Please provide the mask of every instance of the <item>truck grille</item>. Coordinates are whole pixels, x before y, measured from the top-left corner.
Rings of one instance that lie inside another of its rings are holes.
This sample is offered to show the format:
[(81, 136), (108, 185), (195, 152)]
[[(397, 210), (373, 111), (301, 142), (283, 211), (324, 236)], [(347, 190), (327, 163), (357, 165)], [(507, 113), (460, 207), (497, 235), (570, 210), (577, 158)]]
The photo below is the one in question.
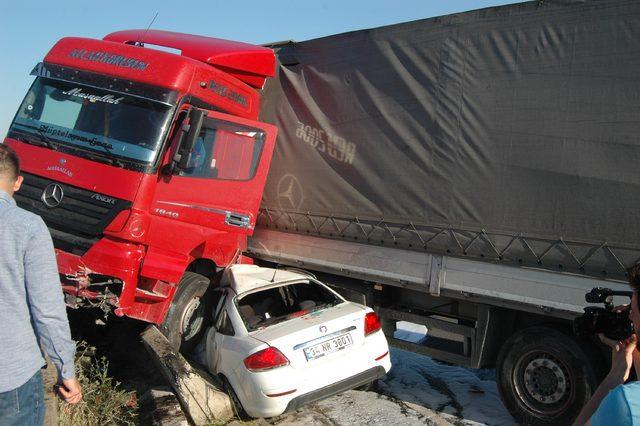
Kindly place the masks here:
[[(107, 225), (123, 210), (130, 208), (131, 202), (104, 195), (38, 176), (26, 173), (22, 173), (24, 180), (22, 187), (14, 196), (19, 206), (42, 217), (50, 231), (56, 248), (75, 254), (82, 255), (100, 238)], [(56, 184), (62, 189), (63, 195), (58, 206), (48, 207), (43, 200), (43, 191), (52, 184)]]

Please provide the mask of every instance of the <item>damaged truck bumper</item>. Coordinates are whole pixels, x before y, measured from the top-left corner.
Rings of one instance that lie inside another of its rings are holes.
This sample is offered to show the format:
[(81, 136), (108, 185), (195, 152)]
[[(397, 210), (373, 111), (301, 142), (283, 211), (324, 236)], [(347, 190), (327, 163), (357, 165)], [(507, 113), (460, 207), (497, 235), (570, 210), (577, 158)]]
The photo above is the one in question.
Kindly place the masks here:
[(106, 311), (115, 308), (116, 315), (122, 315), (134, 300), (141, 262), (144, 256), (145, 248), (141, 245), (118, 241), (107, 238), (103, 238), (82, 256), (76, 255), (59, 249), (55, 250), (60, 275), (66, 303), (71, 307), (87, 306), (85, 305), (100, 307)]

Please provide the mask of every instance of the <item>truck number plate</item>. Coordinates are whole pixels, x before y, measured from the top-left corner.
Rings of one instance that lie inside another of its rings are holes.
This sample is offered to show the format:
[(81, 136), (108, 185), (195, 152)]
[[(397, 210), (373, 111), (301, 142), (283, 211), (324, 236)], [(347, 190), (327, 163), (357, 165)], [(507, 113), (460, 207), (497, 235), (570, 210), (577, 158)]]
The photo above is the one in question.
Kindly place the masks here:
[(307, 361), (314, 360), (343, 349), (349, 346), (353, 343), (352, 339), (349, 333), (344, 334), (304, 349), (304, 351)]

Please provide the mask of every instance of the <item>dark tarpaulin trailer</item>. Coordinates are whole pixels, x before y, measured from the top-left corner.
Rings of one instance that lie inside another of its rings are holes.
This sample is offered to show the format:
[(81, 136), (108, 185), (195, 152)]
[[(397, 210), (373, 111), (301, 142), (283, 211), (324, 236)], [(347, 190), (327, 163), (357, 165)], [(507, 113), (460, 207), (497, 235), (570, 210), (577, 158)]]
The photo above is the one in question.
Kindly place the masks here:
[(276, 79), (269, 81), (263, 95), (262, 120), (279, 126), (279, 135), (258, 222), (259, 226), (372, 244), (405, 248), (624, 280), (624, 269), (640, 259), (640, 52), (640, 2), (631, 0), (527, 2), (274, 46), (279, 60)]

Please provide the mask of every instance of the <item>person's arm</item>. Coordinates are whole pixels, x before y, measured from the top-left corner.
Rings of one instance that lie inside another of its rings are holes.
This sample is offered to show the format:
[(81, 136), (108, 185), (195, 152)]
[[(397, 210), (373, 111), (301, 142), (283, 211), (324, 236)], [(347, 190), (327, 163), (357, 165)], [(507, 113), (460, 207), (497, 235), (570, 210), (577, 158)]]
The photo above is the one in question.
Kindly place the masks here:
[(75, 344), (71, 338), (70, 330), (51, 237), (43, 221), (39, 218), (31, 227), (31, 233), (24, 257), (25, 283), (28, 303), (32, 320), (40, 343), (58, 370), (58, 374), (63, 386), (59, 388), (59, 392), (67, 402), (75, 403), (81, 399), (81, 391), (75, 376), (74, 358), (75, 354)]
[(604, 398), (608, 395), (611, 390), (624, 383), (628, 379), (631, 368), (633, 364), (633, 353), (636, 347), (637, 339), (635, 335), (622, 342), (612, 342), (601, 335), (601, 340), (612, 347), (612, 365), (611, 370), (599, 386), (596, 391), (575, 420), (573, 426), (580, 426), (588, 424), (589, 420), (597, 410)]

